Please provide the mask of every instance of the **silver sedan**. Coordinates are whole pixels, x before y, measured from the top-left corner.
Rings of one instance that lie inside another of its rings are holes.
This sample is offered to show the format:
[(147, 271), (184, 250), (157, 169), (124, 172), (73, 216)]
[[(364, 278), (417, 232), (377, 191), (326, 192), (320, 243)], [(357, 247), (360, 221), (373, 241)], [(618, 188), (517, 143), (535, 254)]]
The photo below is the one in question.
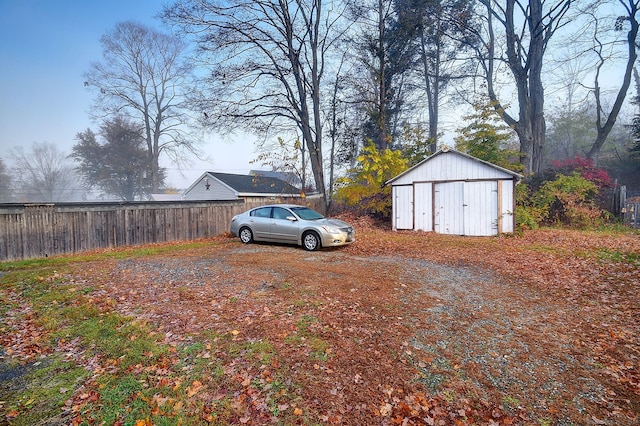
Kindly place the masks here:
[(305, 250), (313, 251), (323, 247), (329, 247), (346, 245), (355, 242), (355, 232), (353, 227), (344, 221), (327, 218), (315, 211), (307, 207), (289, 204), (278, 204), (258, 207), (249, 210), (232, 218), (230, 229), (231, 234), (235, 237), (239, 237), (242, 242), (246, 244), (256, 241), (287, 243), (301, 245)]

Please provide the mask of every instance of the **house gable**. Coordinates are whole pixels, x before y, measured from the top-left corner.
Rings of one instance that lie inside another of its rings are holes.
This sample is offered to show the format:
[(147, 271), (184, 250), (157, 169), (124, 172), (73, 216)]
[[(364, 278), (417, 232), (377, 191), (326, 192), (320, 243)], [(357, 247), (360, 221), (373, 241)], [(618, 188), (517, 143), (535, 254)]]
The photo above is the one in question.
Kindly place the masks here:
[(410, 185), (416, 182), (428, 182), (451, 181), (474, 180), (518, 179), (522, 177), (516, 173), (452, 149), (441, 150), (399, 175), (386, 182), (394, 186), (401, 185)]
[(239, 198), (238, 192), (223, 182), (217, 179), (207, 172), (205, 173), (199, 178), (186, 190), (185, 190), (183, 198), (186, 200), (234, 200)]

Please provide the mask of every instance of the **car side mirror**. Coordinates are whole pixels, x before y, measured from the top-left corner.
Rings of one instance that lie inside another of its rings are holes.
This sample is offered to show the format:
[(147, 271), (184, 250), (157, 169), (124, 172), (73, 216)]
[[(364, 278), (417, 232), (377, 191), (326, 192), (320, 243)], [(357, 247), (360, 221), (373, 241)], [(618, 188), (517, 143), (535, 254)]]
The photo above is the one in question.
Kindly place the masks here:
[(293, 222), (298, 220), (293, 216), (287, 216), (286, 219)]

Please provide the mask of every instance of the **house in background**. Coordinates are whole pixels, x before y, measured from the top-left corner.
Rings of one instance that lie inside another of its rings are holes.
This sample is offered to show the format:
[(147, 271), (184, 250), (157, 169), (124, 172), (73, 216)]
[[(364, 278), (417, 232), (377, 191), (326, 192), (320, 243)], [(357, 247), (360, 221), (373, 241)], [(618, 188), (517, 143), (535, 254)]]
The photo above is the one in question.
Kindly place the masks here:
[(182, 200), (232, 200), (243, 199), (247, 202), (252, 202), (262, 200), (266, 198), (302, 198), (300, 190), (292, 185), (280, 179), (274, 177), (250, 175), (245, 175), (211, 172), (206, 172), (200, 177), (188, 188), (184, 192), (182, 196)]
[(488, 236), (515, 231), (515, 186), (523, 178), (519, 174), (447, 147), (443, 148), (408, 170), (385, 183), (392, 186), (392, 225), (394, 230), (420, 230), (446, 234), (477, 236)]

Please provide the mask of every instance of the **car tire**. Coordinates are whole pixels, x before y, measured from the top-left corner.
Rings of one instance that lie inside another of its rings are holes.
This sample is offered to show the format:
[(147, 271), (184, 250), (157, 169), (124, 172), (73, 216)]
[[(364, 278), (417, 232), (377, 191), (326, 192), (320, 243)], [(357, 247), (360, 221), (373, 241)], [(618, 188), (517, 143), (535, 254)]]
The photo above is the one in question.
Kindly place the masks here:
[(318, 250), (321, 246), (320, 237), (314, 232), (309, 231), (303, 234), (302, 239), (302, 244), (304, 249), (308, 251), (313, 251)]
[(247, 227), (244, 227), (240, 229), (239, 234), (240, 239), (242, 243), (247, 244), (248, 244), (253, 242), (253, 235), (251, 229)]

